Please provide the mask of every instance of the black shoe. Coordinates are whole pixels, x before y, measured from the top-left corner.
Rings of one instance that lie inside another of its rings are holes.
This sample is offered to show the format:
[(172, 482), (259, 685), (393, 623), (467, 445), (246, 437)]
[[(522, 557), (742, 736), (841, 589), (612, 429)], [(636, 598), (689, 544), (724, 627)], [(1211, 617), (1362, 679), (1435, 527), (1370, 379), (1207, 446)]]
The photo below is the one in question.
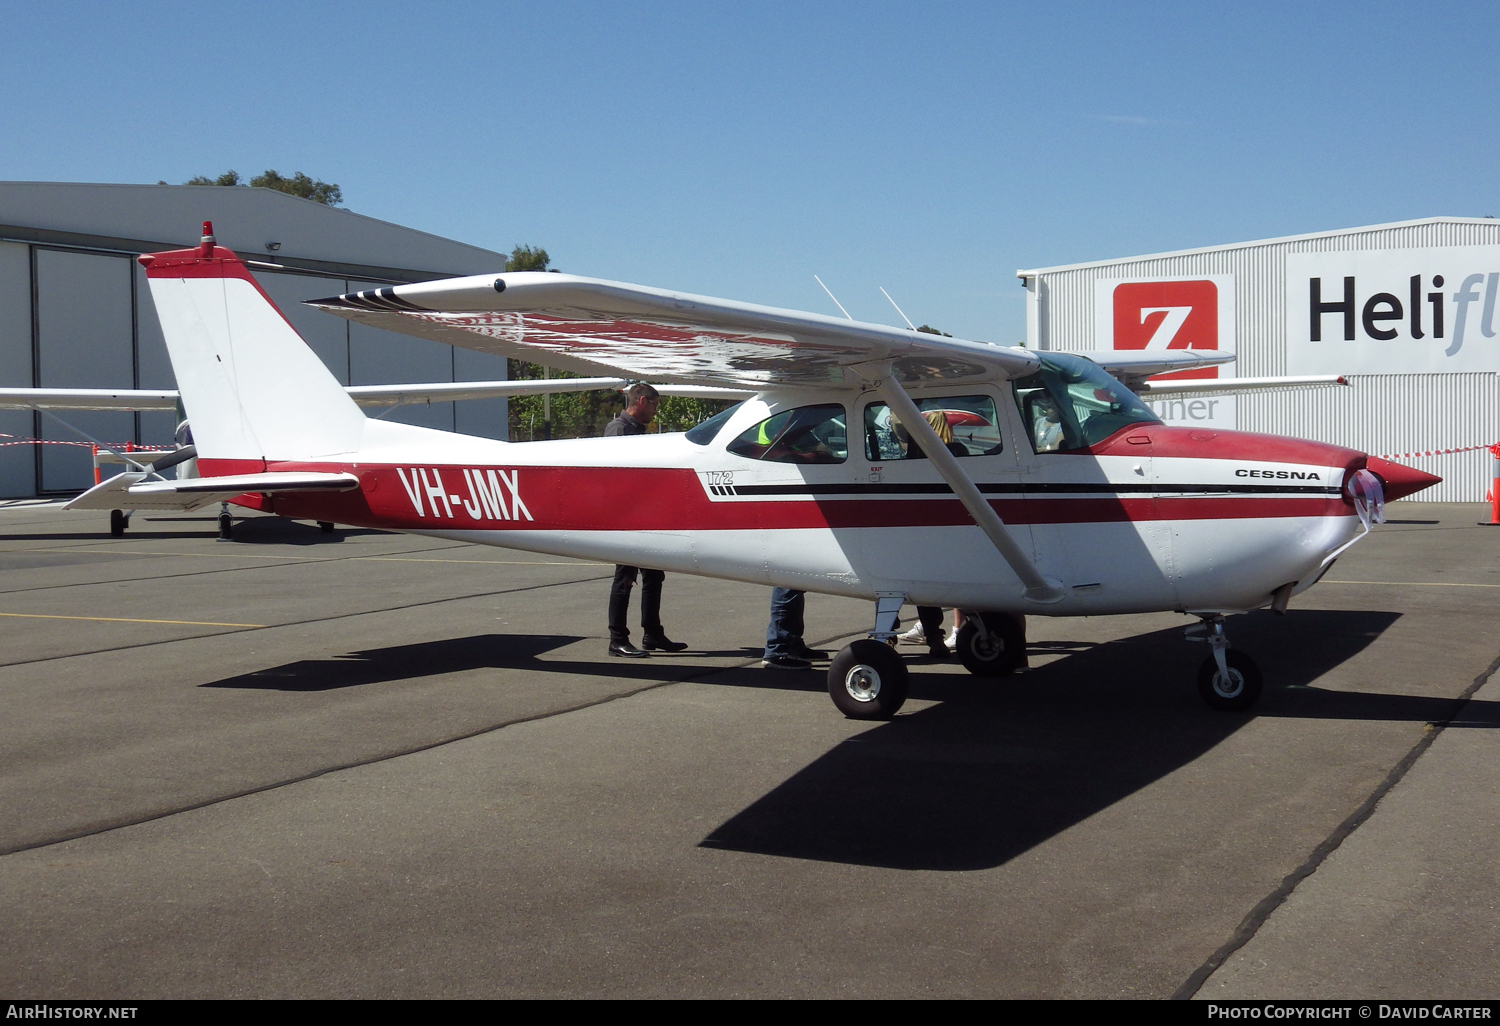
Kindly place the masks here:
[(929, 646), (928, 657), (937, 660), (948, 660), (953, 655), (944, 643), (939, 645)]
[(689, 648), (687, 643), (673, 641), (663, 635), (643, 635), (642, 648), (648, 651), (679, 652)]
[(627, 639), (623, 641), (611, 641), (607, 649), (610, 656), (638, 658), (647, 658), (648, 653), (633, 646)]
[(792, 654), (797, 658), (810, 661), (825, 661), (829, 659), (829, 654), (827, 651), (811, 649), (804, 645), (799, 645), (793, 649)]
[(806, 670), (811, 669), (811, 661), (788, 655), (780, 655), (763, 659), (762, 666), (766, 668), (781, 670)]

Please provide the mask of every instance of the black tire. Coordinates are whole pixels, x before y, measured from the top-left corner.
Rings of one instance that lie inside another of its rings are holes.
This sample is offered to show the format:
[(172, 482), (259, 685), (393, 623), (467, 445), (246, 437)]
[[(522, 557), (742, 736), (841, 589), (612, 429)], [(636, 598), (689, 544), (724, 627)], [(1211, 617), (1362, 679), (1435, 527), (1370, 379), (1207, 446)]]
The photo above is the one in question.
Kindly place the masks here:
[[(1023, 630), (1015, 618), (1004, 612), (967, 613), (964, 625), (959, 629), (957, 640), (957, 655), (967, 670), (975, 675), (993, 677), (1008, 675), (1021, 666), (1025, 658), (1025, 643)], [(975, 620), (982, 616), (987, 635), (981, 635)]]
[(226, 512), (220, 514), (218, 519), (219, 531), (218, 536), (219, 540), (227, 541), (232, 539), (233, 527), (233, 519), (231, 514)]
[(335, 530), (335, 523), (321, 521), (317, 524), (323, 534), (332, 534)]
[(832, 659), (828, 672), (828, 689), (835, 706), (850, 719), (889, 719), (897, 713), (906, 700), (909, 683), (908, 671), (904, 662), (887, 644), (871, 639), (862, 639), (849, 644)]
[(128, 519), (124, 514), (122, 510), (115, 509), (110, 511), (110, 534), (115, 537), (120, 537), (124, 535), (128, 523)]
[(1230, 674), (1230, 681), (1221, 680), (1217, 662), (1211, 654), (1200, 666), (1197, 679), (1198, 691), (1205, 703), (1215, 709), (1230, 711), (1243, 711), (1253, 706), (1260, 696), (1262, 689), (1262, 673), (1252, 658), (1238, 650), (1228, 650), (1225, 655)]

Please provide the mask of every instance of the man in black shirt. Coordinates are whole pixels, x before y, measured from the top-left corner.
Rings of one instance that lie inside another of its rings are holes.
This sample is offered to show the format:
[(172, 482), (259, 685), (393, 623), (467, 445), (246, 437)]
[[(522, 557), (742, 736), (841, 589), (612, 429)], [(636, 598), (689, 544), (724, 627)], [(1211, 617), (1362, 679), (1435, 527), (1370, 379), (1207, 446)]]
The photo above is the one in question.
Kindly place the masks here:
[[(661, 587), (665, 574), (659, 570), (617, 564), (609, 602), (609, 655), (625, 657), (645, 657), (650, 650), (675, 652), (686, 649), (688, 645), (668, 639), (660, 622)], [(650, 384), (638, 383), (627, 389), (627, 407), (607, 425), (604, 433), (605, 437), (643, 434), (657, 412), (658, 392)], [(627, 619), (630, 597), (638, 572), (642, 582), (641, 617), (644, 650), (635, 648), (630, 642)]]

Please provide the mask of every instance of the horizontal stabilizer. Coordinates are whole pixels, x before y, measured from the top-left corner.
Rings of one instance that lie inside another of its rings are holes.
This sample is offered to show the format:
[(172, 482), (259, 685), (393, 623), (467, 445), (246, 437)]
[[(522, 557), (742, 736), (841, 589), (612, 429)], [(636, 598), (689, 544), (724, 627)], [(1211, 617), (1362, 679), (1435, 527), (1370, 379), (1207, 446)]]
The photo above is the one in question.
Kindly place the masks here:
[(112, 477), (88, 490), (65, 505), (65, 509), (134, 509), (188, 511), (248, 493), (279, 493), (317, 491), (346, 491), (359, 487), (358, 479), (349, 473), (278, 472), (146, 482), (146, 473), (130, 472)]
[(0, 409), (42, 409), (132, 411), (177, 410), (179, 393), (175, 390), (4, 388), (0, 388)]

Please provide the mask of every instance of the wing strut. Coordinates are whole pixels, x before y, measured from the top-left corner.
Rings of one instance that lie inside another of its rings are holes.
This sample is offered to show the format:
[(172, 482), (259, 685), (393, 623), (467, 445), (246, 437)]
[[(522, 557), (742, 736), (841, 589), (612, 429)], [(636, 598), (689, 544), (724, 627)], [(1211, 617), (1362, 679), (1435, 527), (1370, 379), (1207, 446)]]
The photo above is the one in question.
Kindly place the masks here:
[(1059, 601), (1065, 596), (1060, 584), (1044, 578), (1022, 549), (1011, 536), (1002, 520), (981, 494), (978, 489), (894, 376), (886, 375), (877, 389), (902, 424), (918, 444), (982, 530), (1025, 586), (1025, 599), (1047, 605)]

